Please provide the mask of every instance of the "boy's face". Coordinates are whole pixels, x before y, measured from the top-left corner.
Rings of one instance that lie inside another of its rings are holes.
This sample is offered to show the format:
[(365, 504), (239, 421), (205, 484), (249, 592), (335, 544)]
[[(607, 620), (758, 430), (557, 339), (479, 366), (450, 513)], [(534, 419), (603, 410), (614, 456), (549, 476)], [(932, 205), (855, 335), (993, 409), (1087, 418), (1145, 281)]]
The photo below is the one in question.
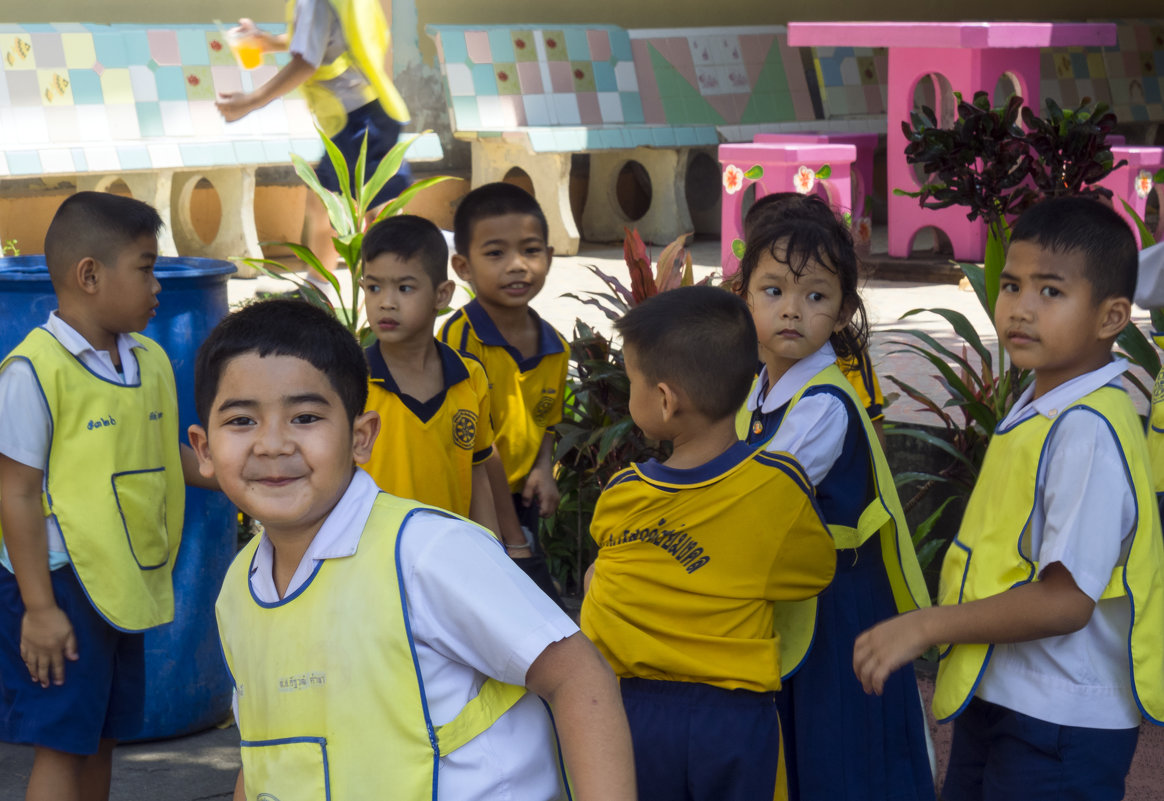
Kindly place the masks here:
[(156, 313), (157, 296), (162, 288), (154, 273), (158, 247), (156, 237), (150, 233), (138, 237), (117, 252), (115, 259), (110, 263), (95, 260), (90, 272), (81, 271), (83, 285), (96, 299), (96, 308), (102, 328), (112, 333), (126, 333), (144, 330)]
[(551, 264), (553, 250), (545, 241), (539, 221), (533, 215), (512, 213), (479, 220), (473, 225), (467, 254), (454, 254), (452, 264), (459, 277), (472, 285), (481, 304), (487, 308), (509, 309), (526, 307), (542, 288)]
[(242, 511), (261, 522), (275, 545), (312, 538), (348, 487), (354, 463), (366, 462), (379, 429), (379, 415), (368, 411), (349, 424), (341, 399), (325, 374), (303, 359), (291, 356), (260, 356), (252, 351), (233, 358), (223, 370), (205, 429), (196, 425), (189, 427), (189, 438), (204, 477), (217, 479), (222, 490)]
[(1036, 397), (1073, 378), (1095, 369), (1110, 361), (1110, 343), (1127, 322), (1131, 303), (1125, 298), (1110, 298), (1096, 302), (1093, 287), (1085, 275), (1086, 257), (1079, 251), (1055, 252), (1027, 240), (1010, 244), (1002, 274), (994, 318), (996, 329), (1014, 365), (1021, 369), (1033, 369), (1036, 374)]
[(420, 339), (432, 339), (436, 314), (449, 303), (454, 287), (453, 281), (445, 281), (435, 287), (418, 259), (402, 259), (397, 255), (385, 253), (366, 263), (361, 284), (365, 293), (365, 302), (369, 325), (381, 343), (386, 346)]

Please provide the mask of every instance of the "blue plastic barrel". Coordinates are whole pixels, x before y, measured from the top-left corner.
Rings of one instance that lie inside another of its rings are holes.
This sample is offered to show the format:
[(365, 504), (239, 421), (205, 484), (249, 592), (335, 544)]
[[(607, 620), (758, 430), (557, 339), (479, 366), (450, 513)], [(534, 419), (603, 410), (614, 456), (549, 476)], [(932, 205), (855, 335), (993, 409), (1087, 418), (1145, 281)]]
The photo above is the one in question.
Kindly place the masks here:
[[(146, 704), (143, 728), (133, 739), (150, 739), (177, 736), (205, 729), (221, 721), (229, 710), (231, 686), (220, 652), (213, 606), (225, 572), (236, 551), (237, 512), (222, 494), (188, 487), (182, 541), (174, 569), (175, 621), (146, 633)], [(228, 312), (227, 279), (236, 270), (230, 262), (199, 258), (162, 258), (158, 259), (155, 271), (162, 286), (157, 314), (143, 334), (162, 344), (173, 365), (178, 393), (180, 436), (186, 442), (186, 427), (197, 422), (193, 394), (193, 367), (197, 349), (216, 323)], [(31, 329), (44, 323), (57, 305), (43, 256), (0, 258), (0, 358), (17, 346)]]

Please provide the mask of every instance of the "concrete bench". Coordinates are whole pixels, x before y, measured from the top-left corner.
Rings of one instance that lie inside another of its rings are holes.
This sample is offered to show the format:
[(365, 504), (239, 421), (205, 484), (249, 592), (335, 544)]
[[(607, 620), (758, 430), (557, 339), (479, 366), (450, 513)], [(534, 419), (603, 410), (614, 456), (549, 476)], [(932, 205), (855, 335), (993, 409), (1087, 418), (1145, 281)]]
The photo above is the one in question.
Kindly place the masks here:
[[(255, 168), (289, 164), (292, 152), (316, 162), (324, 151), (304, 99), (295, 92), (234, 123), (226, 124), (213, 105), (217, 93), (248, 90), (270, 79), (289, 56), (272, 54), (254, 71), (240, 70), (215, 25), (142, 26), (56, 23), (35, 25), (0, 25), (0, 182), (58, 178), (74, 182), (78, 190), (107, 190), (121, 181), (133, 196), (157, 207), (167, 225), (159, 241), (162, 255), (193, 255), (223, 258), (262, 257), (254, 222)], [(222, 213), (214, 240), (205, 243), (196, 232), (190, 209), (194, 190), (205, 179), (218, 192)], [(410, 149), (410, 161), (442, 159), (439, 138), (429, 134)]]

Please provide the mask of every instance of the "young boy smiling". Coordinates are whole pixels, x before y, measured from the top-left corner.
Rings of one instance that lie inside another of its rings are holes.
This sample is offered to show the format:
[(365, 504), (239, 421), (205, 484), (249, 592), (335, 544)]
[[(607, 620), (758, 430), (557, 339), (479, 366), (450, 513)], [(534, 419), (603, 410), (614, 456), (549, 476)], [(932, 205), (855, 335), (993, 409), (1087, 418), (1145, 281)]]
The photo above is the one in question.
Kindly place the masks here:
[[(196, 406), (203, 425), (189, 428), (203, 476), (216, 477), (228, 497), (265, 529), (243, 549), (227, 573), (216, 607), (223, 650), (234, 681), (243, 761), (235, 798), (356, 799), (380, 797), (388, 787), (398, 798), (558, 800), (566, 795), (554, 739), (555, 725), (576, 798), (628, 801), (635, 796), (629, 739), (614, 677), (576, 626), (515, 567), (492, 536), (453, 515), (381, 492), (357, 464), (367, 460), (380, 429), (378, 413), (365, 410), (368, 377), (363, 352), (350, 334), (328, 313), (298, 301), (269, 301), (245, 307), (220, 323), (200, 348), (195, 369)], [(554, 711), (552, 723), (538, 695)]]
[(940, 605), (893, 618), (861, 634), (854, 647), (854, 669), (868, 692), (879, 692), (886, 675), (933, 645), (946, 643), (933, 700), (937, 718), (956, 718), (951, 756), (942, 798), (951, 801), (978, 799), (1120, 799), (1135, 748), (1142, 715), (1159, 724), (1164, 717), (1164, 655), (1158, 634), (1164, 625), (1164, 552), (1141, 423), (1119, 380), (1128, 363), (1112, 359), (1112, 344), (1129, 319), (1137, 265), (1135, 241), (1126, 223), (1112, 209), (1086, 197), (1047, 200), (1025, 213), (1014, 225), (994, 314), (995, 326), (1014, 367), (1033, 370), (1034, 380), (994, 432), (959, 531), (942, 565)]
[(364, 350), (371, 371), (368, 409), (378, 411), (383, 429), (392, 435), (380, 439), (365, 468), (384, 491), (452, 511), (499, 532), (485, 463), (493, 454), (488, 381), (483, 367), (472, 357), (464, 356), (434, 338), (433, 329), (438, 312), (447, 306), (455, 285), (447, 279), (448, 247), (436, 225), (418, 216), (403, 215), (386, 218), (369, 230), (363, 242), (364, 274), (361, 280), (369, 323), (378, 341)]

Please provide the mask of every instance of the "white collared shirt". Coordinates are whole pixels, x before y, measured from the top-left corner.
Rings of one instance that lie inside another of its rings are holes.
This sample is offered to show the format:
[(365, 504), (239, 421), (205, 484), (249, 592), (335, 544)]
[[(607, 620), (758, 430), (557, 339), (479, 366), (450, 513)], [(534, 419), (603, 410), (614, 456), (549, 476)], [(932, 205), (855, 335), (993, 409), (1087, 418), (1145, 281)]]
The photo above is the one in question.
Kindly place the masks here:
[[(0, 432), (0, 453), (23, 465), (47, 472), (47, 464), (52, 432), (52, 418), (32, 367), (25, 361), (16, 361), (0, 372)], [(73, 355), (94, 374), (108, 381), (128, 385), (137, 384), (139, 375), (138, 365), (132, 350), (143, 346), (127, 334), (119, 334), (116, 341), (122, 373), (117, 372), (109, 352), (96, 349), (78, 332), (59, 317), (55, 310), (43, 326)], [(55, 519), (47, 517), (46, 522), (50, 569), (57, 569), (69, 562), (60, 531)], [(6, 547), (0, 546), (0, 565), (13, 572)]]
[[(1081, 591), (1097, 602), (1089, 623), (1075, 633), (1021, 643), (997, 644), (976, 694), (983, 699), (1055, 724), (1107, 729), (1138, 727), (1141, 717), (1131, 692), (1127, 645), (1131, 609), (1127, 598), (1098, 601), (1124, 551), (1137, 514), (1134, 489), (1122, 465), (1123, 456), (1108, 422), (1094, 414), (1077, 412), (1066, 415), (1050, 436), (1036, 479), (1036, 501), (1029, 524), (1030, 553), (1043, 569), (1056, 562), (1066, 568)], [(1004, 430), (1040, 414), (1052, 420), (1075, 401), (1108, 384), (1118, 386), (1128, 363), (1120, 358), (1099, 369), (1070, 380), (1035, 400), (1033, 385), (1026, 390), (999, 427)]]
[[(800, 462), (810, 482), (815, 486), (821, 483), (841, 455), (849, 422), (846, 408), (843, 402), (833, 395), (823, 393), (805, 397), (787, 412), (775, 436), (769, 441), (766, 450), (790, 453)], [(747, 410), (769, 414), (789, 402), (815, 375), (836, 361), (835, 351), (827, 341), (819, 350), (796, 363), (765, 393), (764, 389), (768, 384), (768, 370), (764, 367), (747, 401)]]
[[(578, 632), (578, 627), (517, 567), (498, 544), (461, 520), (422, 511), (409, 519), (400, 535), (399, 559), (410, 624), (432, 721), (439, 726), (454, 718), (488, 677), (524, 686), (530, 665), (549, 645)], [(484, 733), (441, 760), (438, 799), (472, 801), (494, 799), (530, 801), (561, 798), (552, 727), (541, 700), (530, 692)], [(354, 556), (379, 489), (367, 473), (358, 468), (350, 485), (316, 535), (292, 577), (284, 597), (291, 595), (310, 578), (320, 560)], [(256, 549), (250, 581), (255, 595), (265, 603), (279, 601), (273, 578), (273, 547), (265, 535)]]

